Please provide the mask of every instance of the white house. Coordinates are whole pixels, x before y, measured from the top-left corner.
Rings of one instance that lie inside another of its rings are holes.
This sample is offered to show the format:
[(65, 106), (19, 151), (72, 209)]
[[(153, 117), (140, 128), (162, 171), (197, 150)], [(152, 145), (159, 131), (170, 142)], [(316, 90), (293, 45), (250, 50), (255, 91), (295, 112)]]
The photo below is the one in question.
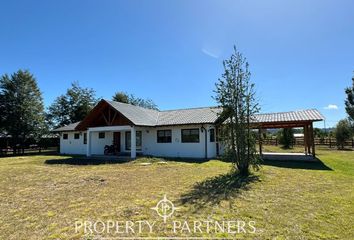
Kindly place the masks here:
[[(209, 107), (162, 111), (148, 109), (128, 104), (105, 100), (101, 100), (88, 115), (87, 117), (80, 122), (75, 123), (53, 130), (60, 133), (60, 153), (65, 154), (100, 155), (104, 155), (104, 147), (107, 145), (114, 145), (116, 155), (129, 155), (134, 159), (137, 154), (167, 157), (212, 158), (219, 155), (222, 150), (222, 146), (217, 141), (217, 127), (218, 117), (221, 109), (216, 107)], [(298, 125), (307, 126), (314, 121), (322, 120), (322, 115), (316, 110), (307, 110), (300, 112), (294, 112), (270, 114), (263, 114), (257, 115), (257, 121), (261, 127), (263, 123), (267, 126), (271, 124), (281, 127), (284, 122), (294, 123), (295, 120)]]
[(103, 155), (105, 145), (115, 145), (118, 155), (125, 155), (129, 154), (134, 159), (137, 154), (169, 157), (211, 158), (217, 156), (217, 147), (214, 123), (218, 117), (219, 108), (212, 107), (189, 109), (166, 111), (160, 111), (148, 109), (128, 104), (105, 100), (101, 100), (83, 121), (71, 124), (54, 130), (56, 132), (60, 132), (60, 154), (67, 154)]

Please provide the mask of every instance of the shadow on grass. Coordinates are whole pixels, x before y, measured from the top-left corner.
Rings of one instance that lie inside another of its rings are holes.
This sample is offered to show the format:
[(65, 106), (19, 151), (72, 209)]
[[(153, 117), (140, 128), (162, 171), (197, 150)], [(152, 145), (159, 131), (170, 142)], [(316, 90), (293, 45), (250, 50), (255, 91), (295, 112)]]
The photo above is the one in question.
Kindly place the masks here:
[[(167, 161), (179, 162), (186, 163), (195, 163), (200, 164), (208, 162), (212, 160), (217, 160), (223, 162), (227, 162), (231, 163), (231, 162), (224, 159), (220, 157), (210, 158), (192, 158), (174, 157), (155, 157), (157, 158), (161, 158)], [(147, 156), (145, 157), (149, 157), (151, 156)]]
[(259, 177), (254, 175), (247, 176), (243, 176), (233, 173), (229, 173), (227, 174), (219, 175), (215, 177), (207, 179), (194, 185), (191, 191), (181, 196), (180, 201), (181, 204), (189, 204), (193, 205), (196, 209), (200, 209), (209, 205), (214, 205), (220, 203), (221, 201), (236, 197), (243, 191), (247, 191), (249, 189), (252, 182), (260, 182)]
[(307, 161), (309, 162), (303, 161), (295, 161), (269, 160), (264, 160), (262, 163), (262, 165), (272, 166), (277, 167), (286, 168), (299, 169), (318, 170), (324, 170), (333, 171), (330, 167), (326, 166), (320, 159), (316, 158), (316, 161)]
[(75, 157), (70, 157), (72, 158), (62, 159), (49, 159), (44, 162), (46, 164), (58, 164), (77, 165), (93, 165), (112, 164), (121, 164), (130, 161), (130, 159), (117, 159), (101, 158), (103, 159), (97, 158)]
[[(64, 159), (50, 159), (45, 161), (46, 164), (57, 164), (80, 165), (90, 165), (113, 164), (119, 164), (126, 163), (131, 161), (135, 161), (123, 155), (123, 157), (119, 157), (113, 158), (111, 156), (105, 157), (85, 157), (81, 155), (77, 155), (76, 157), (75, 155), (70, 158)], [(152, 159), (158, 159), (158, 161), (171, 161), (175, 162), (194, 163), (204, 163), (209, 161), (211, 159), (193, 158), (173, 158), (145, 156), (140, 156), (135, 160), (139, 161), (141, 159), (145, 160), (148, 162)]]
[(168, 157), (164, 157), (162, 158), (168, 161), (180, 162), (187, 163), (200, 163), (198, 164), (204, 163), (210, 161), (210, 159), (200, 158), (176, 158)]

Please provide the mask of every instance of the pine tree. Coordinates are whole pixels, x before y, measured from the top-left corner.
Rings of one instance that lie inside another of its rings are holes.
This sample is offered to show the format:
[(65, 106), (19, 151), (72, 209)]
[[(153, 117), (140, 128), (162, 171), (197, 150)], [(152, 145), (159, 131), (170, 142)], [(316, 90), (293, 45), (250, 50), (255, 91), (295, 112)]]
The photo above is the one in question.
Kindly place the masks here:
[(345, 89), (345, 94), (346, 92), (347, 97), (345, 101), (345, 107), (346, 111), (349, 116), (349, 118), (353, 123), (354, 121), (354, 75), (352, 78), (352, 86)]
[(249, 175), (251, 166), (258, 170), (259, 164), (259, 157), (256, 148), (256, 136), (252, 129), (255, 124), (255, 114), (259, 112), (259, 106), (256, 100), (254, 86), (255, 86), (250, 80), (251, 74), (249, 70), (249, 64), (240, 52), (234, 46), (234, 52), (231, 57), (223, 62), (224, 72), (221, 79), (216, 83), (215, 98), (218, 103), (223, 110), (219, 117), (225, 120), (222, 124), (222, 141), (225, 146), (224, 158), (227, 160), (232, 161), (235, 169), (238, 170), (241, 175)]

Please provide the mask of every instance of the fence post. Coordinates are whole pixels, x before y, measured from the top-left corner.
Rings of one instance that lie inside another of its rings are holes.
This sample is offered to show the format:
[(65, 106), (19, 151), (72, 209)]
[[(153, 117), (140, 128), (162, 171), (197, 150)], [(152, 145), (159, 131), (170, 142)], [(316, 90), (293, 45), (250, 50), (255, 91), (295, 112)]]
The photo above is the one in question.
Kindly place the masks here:
[(329, 147), (331, 148), (332, 147), (331, 136), (329, 139)]

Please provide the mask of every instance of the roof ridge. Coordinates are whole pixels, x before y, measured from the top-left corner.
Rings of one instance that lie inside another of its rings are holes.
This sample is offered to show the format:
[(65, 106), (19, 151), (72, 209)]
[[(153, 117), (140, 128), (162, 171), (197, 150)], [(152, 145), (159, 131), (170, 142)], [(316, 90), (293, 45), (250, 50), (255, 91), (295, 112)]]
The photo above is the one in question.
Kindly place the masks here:
[(132, 106), (138, 108), (140, 108), (144, 110), (155, 111), (159, 112), (159, 110), (152, 109), (148, 108), (140, 107), (142, 106), (134, 105), (129, 103), (125, 103), (116, 101), (103, 99), (104, 100), (110, 103), (117, 103), (119, 104)]
[(173, 111), (188, 110), (202, 109), (206, 109), (211, 108), (209, 109), (216, 108), (221, 108), (218, 106), (208, 106), (204, 107), (195, 107), (185, 108), (175, 109), (161, 110), (158, 112), (166, 112)]

